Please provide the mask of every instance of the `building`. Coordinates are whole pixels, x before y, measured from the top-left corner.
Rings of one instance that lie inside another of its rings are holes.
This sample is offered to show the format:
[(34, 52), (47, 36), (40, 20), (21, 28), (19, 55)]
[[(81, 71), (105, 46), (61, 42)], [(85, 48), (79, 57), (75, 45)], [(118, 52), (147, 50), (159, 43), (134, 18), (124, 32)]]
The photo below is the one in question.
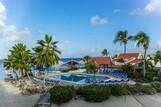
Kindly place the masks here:
[(128, 64), (130, 64), (136, 67), (138, 67), (139, 64), (143, 61), (142, 56), (143, 56), (142, 53), (120, 53), (117, 58), (105, 57), (91, 57), (92, 62), (93, 62), (98, 66), (101, 68), (107, 69), (105, 68), (111, 68), (116, 69), (123, 65)]
[[(139, 52), (137, 53), (120, 53), (116, 59), (114, 59), (115, 65), (118, 65), (119, 63), (126, 64), (130, 64), (134, 66), (139, 66), (137, 65), (143, 61), (143, 54)], [(118, 61), (121, 59), (122, 59), (122, 62)]]

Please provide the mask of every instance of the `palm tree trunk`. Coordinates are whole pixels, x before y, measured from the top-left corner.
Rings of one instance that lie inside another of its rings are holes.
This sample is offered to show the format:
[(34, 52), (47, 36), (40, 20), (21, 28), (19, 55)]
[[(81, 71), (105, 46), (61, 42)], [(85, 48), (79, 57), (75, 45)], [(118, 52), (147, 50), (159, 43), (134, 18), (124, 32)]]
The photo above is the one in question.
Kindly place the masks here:
[(124, 44), (124, 53), (126, 53), (126, 44)]
[(144, 54), (144, 60), (143, 73), (144, 78), (146, 74), (146, 57), (147, 49), (145, 49)]
[(16, 71), (14, 71), (14, 72), (16, 76), (17, 81), (19, 79)]

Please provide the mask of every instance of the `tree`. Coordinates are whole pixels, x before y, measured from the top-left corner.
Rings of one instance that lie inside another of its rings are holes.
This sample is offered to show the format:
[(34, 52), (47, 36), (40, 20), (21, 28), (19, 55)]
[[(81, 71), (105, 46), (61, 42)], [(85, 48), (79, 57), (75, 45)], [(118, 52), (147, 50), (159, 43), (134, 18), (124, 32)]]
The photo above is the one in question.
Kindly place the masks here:
[(84, 56), (83, 60), (85, 64), (88, 64), (90, 61), (91, 57), (87, 55), (85, 56)]
[(18, 78), (16, 71), (20, 71), (22, 77), (23, 76), (27, 76), (29, 71), (30, 71), (32, 66), (31, 65), (31, 56), (32, 58), (30, 51), (31, 50), (28, 50), (24, 44), (20, 43), (19, 43), (15, 45), (14, 45), (10, 51), (10, 56), (9, 54), (6, 60), (5, 58), (4, 66), (7, 70), (10, 69), (12, 69), (14, 73), (15, 73), (17, 78)]
[(153, 59), (156, 66), (157, 63), (161, 63), (161, 51), (157, 51), (154, 55), (154, 58)]
[(105, 48), (102, 52), (103, 57), (104, 56), (108, 56), (109, 54), (108, 50), (106, 49)]
[(46, 34), (45, 37), (45, 39), (43, 40), (38, 40), (37, 44), (39, 45), (37, 46), (34, 48), (33, 47), (34, 55), (33, 61), (37, 66), (38, 67), (42, 67), (40, 66), (47, 67), (52, 66), (58, 63), (60, 59), (59, 56), (61, 54), (60, 50), (59, 50), (57, 45), (58, 43), (58, 41), (53, 40), (52, 36), (50, 36)]
[(144, 64), (143, 69), (144, 73), (143, 74), (145, 78), (146, 72), (146, 58), (147, 52), (149, 45), (150, 41), (149, 37), (146, 33), (142, 32), (139, 32), (134, 38), (134, 39), (136, 42), (136, 46), (139, 47), (141, 46), (139, 45), (143, 46), (144, 50), (144, 55), (143, 60), (144, 58)]
[(124, 31), (119, 31), (116, 36), (113, 42), (115, 43), (113, 44), (120, 43), (121, 46), (123, 43), (124, 47), (124, 53), (126, 53), (126, 46), (128, 41), (133, 39), (133, 37), (132, 36), (128, 36), (128, 32), (126, 30)]
[(16, 71), (16, 65), (12, 62), (11, 58), (12, 60), (11, 56), (8, 56), (8, 59), (4, 59), (4, 61), (3, 65), (6, 70), (11, 70), (12, 69), (13, 73), (15, 73), (17, 81), (19, 78)]
[(92, 72), (94, 76), (94, 80), (95, 78), (95, 74), (97, 73), (98, 69), (97, 65), (94, 63), (88, 63), (90, 64), (85, 64), (85, 66), (86, 70)]

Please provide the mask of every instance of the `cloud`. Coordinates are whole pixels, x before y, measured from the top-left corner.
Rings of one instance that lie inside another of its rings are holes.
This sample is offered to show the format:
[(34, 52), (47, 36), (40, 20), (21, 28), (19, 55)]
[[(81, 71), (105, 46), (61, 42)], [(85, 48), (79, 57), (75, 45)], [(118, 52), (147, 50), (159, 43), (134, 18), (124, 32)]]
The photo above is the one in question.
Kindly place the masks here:
[(114, 8), (113, 13), (120, 13), (122, 11), (119, 9), (115, 9)]
[(161, 39), (158, 43), (159, 47), (160, 49), (161, 47)]
[(109, 23), (109, 22), (107, 18), (102, 18), (98, 16), (94, 16), (90, 18), (90, 23), (93, 25), (104, 25)]
[(157, 15), (161, 15), (161, 0), (149, 0), (149, 2), (142, 8), (138, 8), (130, 12), (129, 15), (145, 15), (152, 14)]
[(16, 26), (14, 25), (7, 25), (6, 22), (7, 20), (6, 9), (5, 5), (1, 2), (0, 3), (0, 39), (1, 37), (0, 41), (1, 43), (5, 43), (5, 45), (3, 44), (4, 45), (0, 45), (0, 57), (5, 56), (4, 54), (6, 54), (4, 51), (4, 49), (9, 49), (7, 48), (14, 44), (18, 41), (19, 41), (24, 37), (28, 35), (30, 35), (30, 30), (27, 28), (25, 28), (21, 30), (17, 30)]

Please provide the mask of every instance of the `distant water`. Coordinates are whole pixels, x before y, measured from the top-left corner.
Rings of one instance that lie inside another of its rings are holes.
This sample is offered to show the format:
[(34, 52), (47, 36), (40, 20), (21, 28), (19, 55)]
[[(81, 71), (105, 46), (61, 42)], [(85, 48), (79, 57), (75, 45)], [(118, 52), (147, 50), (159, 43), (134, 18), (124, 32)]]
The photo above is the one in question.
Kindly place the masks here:
[(3, 67), (3, 62), (4, 61), (0, 60), (0, 80), (3, 80), (5, 72), (4, 68)]

